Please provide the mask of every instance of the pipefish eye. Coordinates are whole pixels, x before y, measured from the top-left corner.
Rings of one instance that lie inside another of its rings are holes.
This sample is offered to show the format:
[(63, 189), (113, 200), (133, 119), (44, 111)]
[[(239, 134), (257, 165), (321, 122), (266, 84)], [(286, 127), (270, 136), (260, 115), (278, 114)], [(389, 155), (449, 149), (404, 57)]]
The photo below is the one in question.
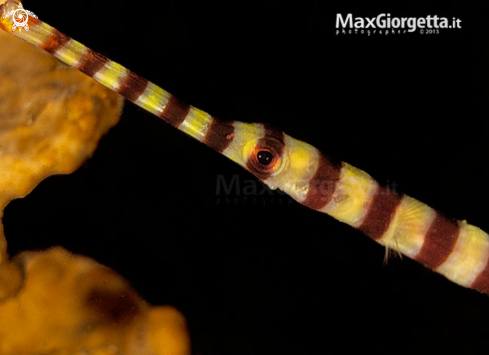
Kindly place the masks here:
[(261, 165), (266, 166), (270, 164), (272, 162), (274, 157), (272, 152), (271, 152), (267, 149), (262, 149), (257, 151), (256, 156), (257, 160)]
[(252, 173), (262, 180), (266, 179), (275, 173), (281, 165), (282, 161), (283, 143), (270, 139), (265, 139), (259, 141), (251, 151), (248, 158), (247, 167)]

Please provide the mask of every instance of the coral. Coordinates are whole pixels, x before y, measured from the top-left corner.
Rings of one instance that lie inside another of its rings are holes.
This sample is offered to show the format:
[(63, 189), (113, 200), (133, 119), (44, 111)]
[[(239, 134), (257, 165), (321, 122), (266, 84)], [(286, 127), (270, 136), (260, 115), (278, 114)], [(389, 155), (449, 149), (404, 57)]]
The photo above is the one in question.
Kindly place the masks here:
[[(0, 45), (2, 49), (0, 60), (0, 212), (13, 199), (25, 196), (44, 178), (51, 175), (71, 173), (77, 168), (93, 153), (101, 136), (118, 122), (122, 105), (121, 98), (78, 72), (68, 68), (54, 59), (49, 55), (5, 33), (0, 30)], [(0, 245), (0, 260), (4, 259), (6, 254), (6, 244), (3, 239)]]
[[(7, 243), (0, 221), (0, 355), (47, 354), (164, 354), (181, 355), (189, 353), (189, 340), (184, 317), (172, 307), (155, 307), (148, 304), (115, 272), (86, 257), (74, 255), (61, 248), (21, 253), (10, 260), (7, 254)], [(25, 196), (41, 181), (50, 175), (71, 173), (93, 154), (101, 137), (119, 121), (123, 103), (120, 97), (77, 71), (66, 67), (42, 51), (0, 31), (0, 46), (2, 53), (0, 57), (0, 218), (5, 207), (11, 200)]]
[(125, 280), (112, 270), (99, 264), (87, 257), (75, 256), (60, 247), (46, 251), (38, 252), (24, 252), (14, 258), (13, 262), (21, 267), (26, 276), (18, 296), (0, 303), (0, 354), (136, 354), (140, 355), (161, 354), (187, 354), (186, 326), (183, 316), (172, 307), (150, 307), (128, 284)]

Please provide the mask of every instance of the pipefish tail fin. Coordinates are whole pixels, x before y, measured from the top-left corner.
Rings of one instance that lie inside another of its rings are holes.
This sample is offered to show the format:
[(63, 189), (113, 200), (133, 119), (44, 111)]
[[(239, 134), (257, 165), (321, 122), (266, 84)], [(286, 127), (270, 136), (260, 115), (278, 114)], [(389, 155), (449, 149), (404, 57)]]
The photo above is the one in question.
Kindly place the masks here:
[(48, 52), (66, 64), (79, 70), (127, 99), (237, 163), (272, 188), (279, 188), (300, 203), (314, 210), (325, 213), (357, 229), (379, 243), (410, 257), (460, 285), (476, 289), (489, 294), (489, 235), (482, 230), (465, 222), (451, 219), (417, 200), (380, 185), (369, 174), (346, 163), (335, 161), (309, 144), (290, 137), (283, 132), (266, 124), (218, 120), (209, 114), (179, 100), (168, 92), (117, 63), (77, 42), (36, 18), (29, 16), (27, 21), (28, 29), (14, 25), (14, 18), (7, 15), (20, 6), (18, 0), (9, 0), (0, 7), (1, 28), (30, 43)]

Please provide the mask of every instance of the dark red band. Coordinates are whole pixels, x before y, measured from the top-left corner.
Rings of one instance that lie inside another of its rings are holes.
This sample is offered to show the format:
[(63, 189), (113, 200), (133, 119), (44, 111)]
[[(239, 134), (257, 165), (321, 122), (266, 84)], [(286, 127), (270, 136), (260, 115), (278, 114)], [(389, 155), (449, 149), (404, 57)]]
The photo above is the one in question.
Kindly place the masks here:
[(487, 293), (489, 294), (489, 258), (484, 269), (476, 278), (472, 284), (469, 286), (482, 292)]
[(51, 54), (53, 54), (58, 50), (64, 46), (70, 39), (71, 38), (67, 36), (56, 30), (54, 30), (54, 33), (39, 47), (42, 49), (46, 51)]
[(124, 97), (132, 102), (136, 102), (139, 97), (143, 94), (146, 89), (148, 85), (148, 80), (141, 77), (134, 73), (130, 71), (124, 78), (118, 91), (118, 93)]
[(358, 228), (358, 229), (371, 238), (378, 241), (383, 236), (387, 229), (396, 210), (402, 199), (402, 195), (398, 194), (387, 188), (380, 186), (377, 190), (373, 197), (373, 199), (366, 215), (362, 223)]
[(425, 239), (421, 249), (414, 259), (416, 260), (434, 269), (435, 269), (439, 266), (446, 260), (453, 250), (460, 232), (460, 227), (457, 221), (449, 219), (436, 211), (436, 216), (425, 236)]
[(108, 58), (98, 53), (88, 49), (87, 53), (85, 54), (77, 68), (79, 70), (92, 78), (109, 60)]
[(309, 189), (306, 198), (302, 203), (304, 205), (312, 209), (319, 210), (329, 203), (335, 190), (337, 183), (340, 178), (341, 170), (341, 164), (333, 161), (321, 153), (320, 152), (317, 170), (313, 177), (309, 183)]
[(160, 115), (161, 118), (175, 127), (178, 127), (185, 119), (190, 109), (190, 105), (186, 104), (174, 96), (172, 94), (169, 100), (163, 111)]
[(215, 118), (213, 118), (204, 138), (203, 143), (221, 153), (227, 148), (232, 141), (234, 137), (234, 126), (232, 121), (221, 121)]

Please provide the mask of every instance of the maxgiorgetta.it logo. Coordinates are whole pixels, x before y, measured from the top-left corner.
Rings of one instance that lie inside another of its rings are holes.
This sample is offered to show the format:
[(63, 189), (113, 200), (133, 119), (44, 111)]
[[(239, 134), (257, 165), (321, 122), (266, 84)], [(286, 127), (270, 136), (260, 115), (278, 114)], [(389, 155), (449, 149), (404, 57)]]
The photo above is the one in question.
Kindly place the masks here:
[(445, 17), (440, 17), (436, 15), (429, 15), (425, 17), (391, 17), (391, 14), (382, 13), (375, 17), (355, 17), (350, 13), (345, 16), (338, 13), (336, 16), (336, 35), (345, 34), (365, 34), (369, 35), (374, 34), (393, 34), (412, 33), (417, 31), (421, 34), (438, 34), (441, 29), (461, 29), (461, 19), (455, 18), (449, 19)]
[(12, 16), (12, 20), (13, 22), (12, 27), (12, 31), (16, 31), (14, 30), (19, 29), (21, 30), (23, 28), (27, 31), (29, 30), (28, 21), (30, 16), (37, 18), (39, 18), (32, 12), (24, 9), (22, 5), (22, 4), (19, 3), (18, 8), (10, 11), (2, 17), (5, 18)]

